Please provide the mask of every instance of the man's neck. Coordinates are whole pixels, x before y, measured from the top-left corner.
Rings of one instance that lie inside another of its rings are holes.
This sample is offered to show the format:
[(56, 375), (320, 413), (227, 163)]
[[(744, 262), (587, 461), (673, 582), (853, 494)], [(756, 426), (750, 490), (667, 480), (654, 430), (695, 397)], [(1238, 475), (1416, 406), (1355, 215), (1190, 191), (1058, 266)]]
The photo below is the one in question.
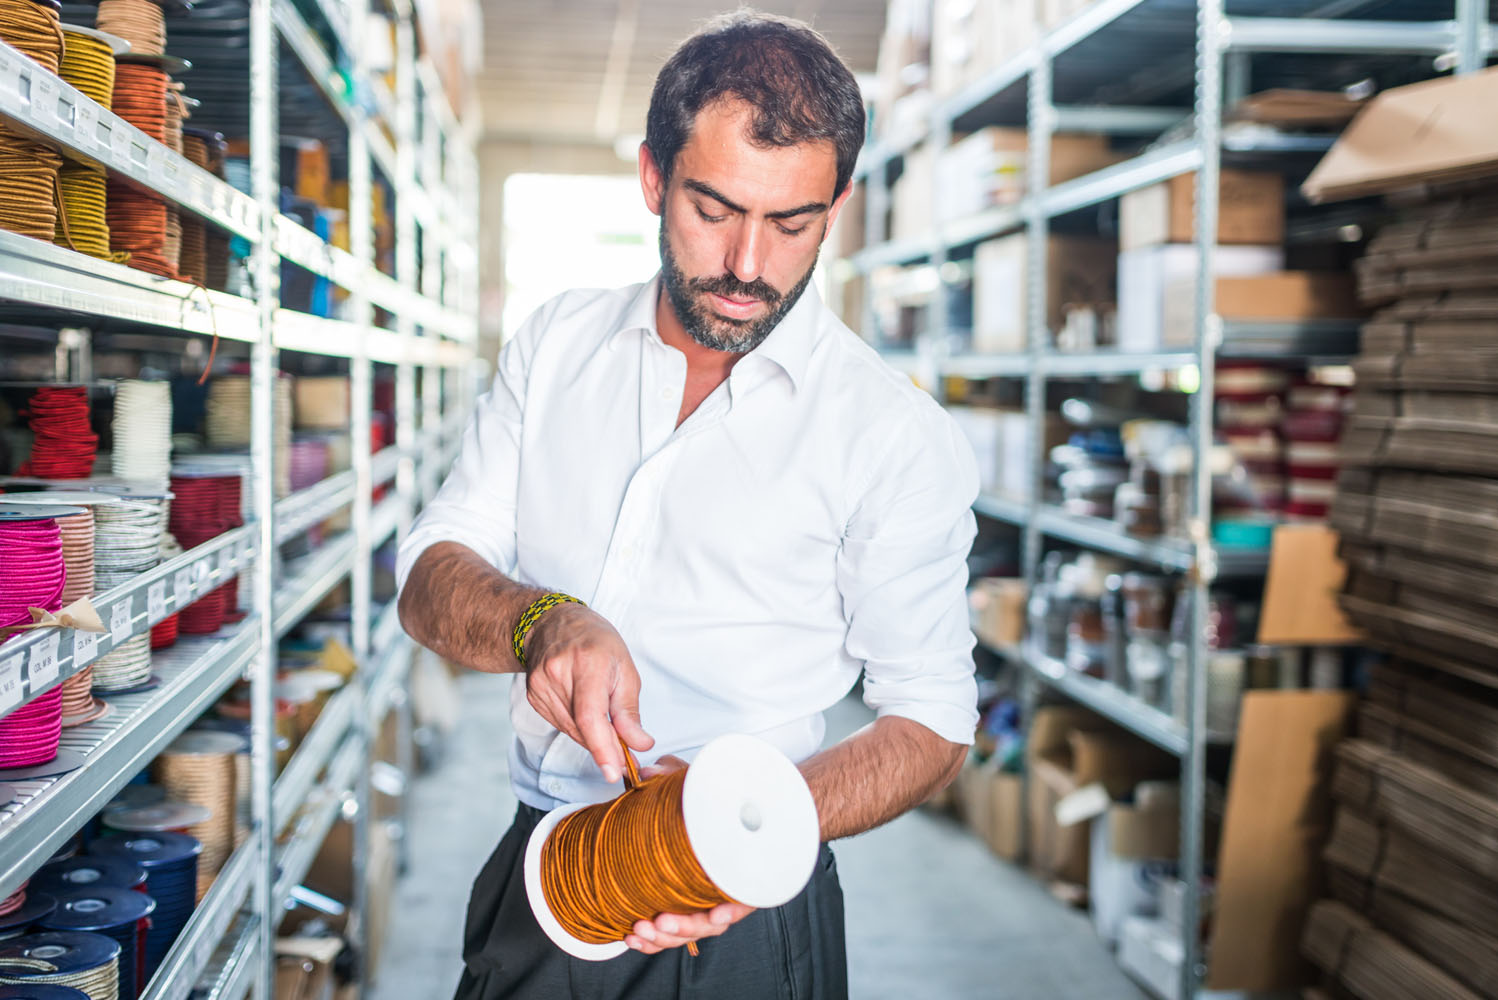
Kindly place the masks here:
[(689, 383), (695, 381), (710, 381), (714, 387), (728, 377), (733, 367), (744, 355), (740, 353), (715, 350), (701, 345), (686, 330), (676, 313), (664, 288), (658, 291), (656, 314), (657, 330), (663, 342), (683, 353), (686, 359)]

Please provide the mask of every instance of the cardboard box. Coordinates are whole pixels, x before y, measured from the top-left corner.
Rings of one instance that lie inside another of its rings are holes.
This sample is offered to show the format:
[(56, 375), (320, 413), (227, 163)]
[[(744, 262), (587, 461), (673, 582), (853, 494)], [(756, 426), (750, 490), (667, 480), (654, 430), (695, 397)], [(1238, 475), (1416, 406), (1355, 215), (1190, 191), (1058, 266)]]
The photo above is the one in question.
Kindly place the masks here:
[(1258, 642), (1270, 645), (1348, 645), (1363, 642), (1363, 634), (1349, 623), (1337, 599), (1346, 578), (1346, 567), (1338, 554), (1338, 534), (1323, 524), (1305, 523), (1278, 525), (1274, 532), (1259, 624)]
[(1031, 726), (1026, 765), (1030, 770), (1030, 863), (1045, 876), (1084, 886), (1088, 883), (1090, 844), (1089, 823), (1085, 821), (1063, 826), (1056, 816), (1057, 806), (1071, 794), (1090, 784), (1101, 784), (1113, 798), (1123, 798), (1141, 781), (1173, 778), (1179, 769), (1175, 758), (1121, 730), (1092, 713), (1068, 705), (1037, 709)]
[(1375, 96), (1350, 125), (1300, 188), (1313, 203), (1389, 192), (1418, 185), (1480, 179), (1498, 174), (1498, 129), (1474, 127), (1474, 123), (1490, 121), (1498, 94), (1498, 66), (1475, 74), (1442, 78), (1387, 90)]
[(1028, 593), (1026, 581), (1022, 579), (989, 577), (975, 580), (969, 589), (968, 598), (973, 631), (986, 646), (994, 650), (1019, 646), (1025, 634)]
[[(938, 206), (938, 221), (947, 222), (962, 219), (997, 205), (1014, 205), (1023, 198), (1028, 188), (1028, 137), (1023, 129), (988, 126), (940, 151), (933, 169), (942, 194)], [(1052, 136), (1048, 184), (1053, 186), (1101, 169), (1123, 159), (1123, 155), (1112, 150), (1108, 137), (1103, 135), (1057, 133)]]
[[(1285, 216), (1283, 176), (1279, 173), (1223, 169), (1220, 174), (1219, 195), (1218, 243), (1228, 245), (1280, 245), (1284, 239)], [(1195, 173), (1188, 173), (1121, 196), (1119, 212), (1120, 249), (1125, 251), (1166, 244), (1186, 244), (1194, 241)]]
[(853, 180), (850, 193), (839, 214), (830, 234), (831, 256), (835, 259), (849, 256), (865, 247), (867, 242), (866, 227), (867, 218), (866, 182)]
[[(1148, 352), (1164, 348), (1192, 346), (1197, 258), (1195, 247), (1188, 244), (1171, 244), (1123, 251), (1118, 255), (1117, 270), (1118, 306), (1116, 329), (1117, 348), (1125, 352)], [(1218, 279), (1263, 275), (1281, 271), (1285, 260), (1282, 248), (1269, 246), (1218, 246), (1214, 258)]]
[(990, 784), (990, 807), (991, 815), (986, 842), (993, 853), (1004, 860), (1017, 863), (1023, 858), (1023, 778), (1019, 775), (1000, 771), (991, 773)]
[[(975, 248), (973, 282), (973, 350), (978, 353), (1020, 353), (1028, 348), (1028, 235), (1023, 233), (981, 243)], [(1066, 307), (1087, 306), (1110, 312), (1117, 298), (1112, 241), (1079, 237), (1051, 236), (1047, 244), (1047, 328), (1054, 333), (1063, 324)]]
[[(1225, 321), (1289, 322), (1308, 319), (1354, 319), (1366, 312), (1357, 301), (1352, 275), (1346, 272), (1324, 271), (1280, 271), (1258, 275), (1216, 278), (1213, 310)], [(1193, 342), (1195, 307), (1195, 279), (1194, 275), (1169, 281), (1164, 298), (1162, 339), (1169, 346), (1188, 346)]]
[(904, 156), (904, 169), (891, 187), (891, 209), (890, 236), (893, 240), (919, 239), (930, 235), (933, 224), (934, 167), (935, 154), (928, 144), (923, 144)]
[(1314, 691), (1246, 691), (1230, 778), (1218, 867), (1219, 876), (1208, 985), (1213, 990), (1273, 991), (1311, 984), (1313, 974), (1299, 948), (1308, 908), (1320, 893), (1320, 851), (1331, 825), (1330, 777), (1333, 747), (1346, 736), (1356, 696), (1350, 692)]

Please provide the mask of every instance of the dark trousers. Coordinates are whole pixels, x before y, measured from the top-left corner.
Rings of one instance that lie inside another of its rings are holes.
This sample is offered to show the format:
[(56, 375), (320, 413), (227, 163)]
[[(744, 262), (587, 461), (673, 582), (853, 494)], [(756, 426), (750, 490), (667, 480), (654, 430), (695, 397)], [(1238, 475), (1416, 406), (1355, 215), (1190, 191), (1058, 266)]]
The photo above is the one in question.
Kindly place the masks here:
[(544, 813), (521, 803), (513, 823), (475, 881), (468, 911), (464, 945), (465, 969), (454, 1000), (492, 1000), (570, 998), (577, 1000), (650, 1000), (672, 998), (711, 1000), (845, 1000), (848, 992), (844, 932), (843, 899), (832, 852), (823, 844), (810, 882), (796, 898), (781, 907), (754, 911), (720, 936), (699, 941), (700, 956), (692, 957), (684, 946), (649, 956), (631, 950), (612, 960), (593, 962), (573, 958), (551, 943), (532, 916), (524, 883), (523, 860), (528, 837)]

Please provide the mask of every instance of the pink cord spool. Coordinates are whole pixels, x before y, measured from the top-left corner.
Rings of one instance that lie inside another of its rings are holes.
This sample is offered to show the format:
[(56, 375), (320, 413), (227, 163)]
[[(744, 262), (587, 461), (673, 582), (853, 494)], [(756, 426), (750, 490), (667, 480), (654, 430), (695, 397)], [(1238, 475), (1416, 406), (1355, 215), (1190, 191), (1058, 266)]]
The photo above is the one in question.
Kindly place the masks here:
[[(39, 607), (54, 613), (61, 609), (66, 577), (60, 527), (54, 518), (37, 519), (0, 523), (0, 628), (30, 621), (29, 607)], [(57, 756), (62, 721), (62, 690), (59, 685), (0, 719), (0, 769), (20, 768), (49, 762)]]

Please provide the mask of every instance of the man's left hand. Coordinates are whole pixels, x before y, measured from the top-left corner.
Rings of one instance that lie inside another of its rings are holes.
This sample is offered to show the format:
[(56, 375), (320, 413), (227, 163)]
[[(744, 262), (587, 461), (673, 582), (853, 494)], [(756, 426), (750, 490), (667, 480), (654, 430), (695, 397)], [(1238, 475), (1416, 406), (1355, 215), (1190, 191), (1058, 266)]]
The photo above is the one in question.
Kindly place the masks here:
[(666, 949), (680, 947), (699, 940), (720, 935), (735, 923), (754, 911), (753, 907), (733, 901), (718, 905), (709, 911), (690, 914), (661, 914), (652, 921), (639, 921), (633, 926), (634, 933), (626, 936), (625, 941), (629, 947), (645, 954), (655, 954)]
[[(726, 902), (708, 911), (689, 914), (661, 914), (651, 921), (641, 920), (634, 925), (632, 934), (626, 936), (625, 943), (631, 948), (646, 954), (655, 954), (668, 949), (680, 947), (699, 940), (720, 935), (730, 927), (753, 911), (754, 907), (734, 902)], [(643, 779), (687, 767), (687, 762), (673, 755), (662, 756), (655, 764), (640, 769)]]

